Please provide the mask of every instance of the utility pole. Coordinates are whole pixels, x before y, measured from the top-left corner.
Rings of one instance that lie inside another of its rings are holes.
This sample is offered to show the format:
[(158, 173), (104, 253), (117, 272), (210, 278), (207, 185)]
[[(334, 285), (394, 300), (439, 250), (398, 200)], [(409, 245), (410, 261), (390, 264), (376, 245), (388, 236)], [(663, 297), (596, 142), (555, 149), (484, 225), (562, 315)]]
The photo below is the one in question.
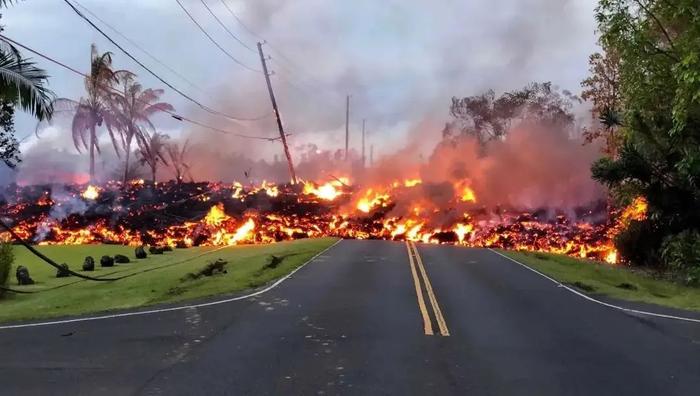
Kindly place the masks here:
[(262, 45), (259, 41), (257, 45), (263, 69), (263, 73), (265, 77), (270, 98), (276, 118), (281, 140), (284, 147), (284, 152), (287, 159), (291, 180), (293, 184), (297, 184), (297, 180), (292, 159), (287, 142), (279, 111), (270, 80), (265, 57), (262, 49)]
[(366, 120), (364, 119), (363, 118), (362, 125), (362, 166), (364, 169), (366, 165), (365, 146), (365, 124)]
[(349, 115), (350, 99), (350, 95), (346, 95), (346, 110), (345, 139), (345, 158), (346, 162), (348, 160), (349, 140)]

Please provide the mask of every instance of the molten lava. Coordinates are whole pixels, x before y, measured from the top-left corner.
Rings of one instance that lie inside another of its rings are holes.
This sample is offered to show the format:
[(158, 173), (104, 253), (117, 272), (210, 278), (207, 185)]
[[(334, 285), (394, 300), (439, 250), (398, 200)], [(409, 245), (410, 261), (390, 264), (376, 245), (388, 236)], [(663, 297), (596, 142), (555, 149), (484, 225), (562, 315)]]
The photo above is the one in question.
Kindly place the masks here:
[[(258, 185), (211, 183), (150, 183), (139, 180), (127, 183), (109, 182), (101, 186), (61, 186), (62, 193), (53, 194), (52, 186), (7, 187), (3, 192), (6, 202), (0, 202), (0, 208), (18, 235), (31, 242), (41, 244), (77, 244), (100, 243), (168, 245), (178, 247), (264, 243), (310, 237), (333, 236), (348, 238), (402, 240), (560, 253), (615, 263), (619, 259), (611, 241), (630, 221), (644, 219), (647, 211), (647, 202), (638, 198), (628, 208), (607, 217), (605, 205), (578, 208), (576, 214), (550, 209), (532, 212), (500, 207), (478, 207), (478, 192), (472, 189), (468, 180), (455, 183), (452, 190), (454, 196), (432, 201), (429, 194), (436, 187), (417, 178), (381, 185), (361, 186), (352, 184), (346, 177), (320, 183), (310, 182), (295, 185), (264, 182)], [(10, 240), (9, 233), (0, 233), (2, 240)]]

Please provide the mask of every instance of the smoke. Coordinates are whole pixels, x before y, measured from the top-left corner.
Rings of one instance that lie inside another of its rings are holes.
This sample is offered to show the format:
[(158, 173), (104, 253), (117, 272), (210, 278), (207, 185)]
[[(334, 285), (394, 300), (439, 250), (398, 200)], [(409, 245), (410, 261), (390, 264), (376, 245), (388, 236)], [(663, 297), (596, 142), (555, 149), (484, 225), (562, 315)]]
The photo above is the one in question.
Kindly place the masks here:
[[(426, 119), (446, 120), (450, 97), (472, 95), (490, 88), (498, 93), (536, 81), (549, 81), (566, 88), (575, 88), (586, 75), (588, 55), (595, 50), (593, 3), (583, 0), (511, 0), (499, 2), (497, 13), (489, 2), (407, 0), (378, 2), (366, 0), (347, 2), (259, 0), (254, 2), (232, 3), (238, 16), (259, 35), (270, 42), (264, 49), (271, 58), (272, 82), (295, 158), (301, 157), (300, 148), (311, 141), (322, 150), (334, 151), (345, 147), (345, 95), (350, 95), (350, 146), (360, 152), (360, 131), (362, 119), (367, 119), (369, 144), (374, 144), (377, 154), (391, 154), (401, 147), (387, 142), (410, 140), (410, 130)], [(243, 116), (259, 116), (270, 107), (263, 76), (229, 67), (214, 89), (215, 107)], [(201, 128), (185, 129), (186, 134), (212, 147), (219, 142), (230, 152), (243, 153), (250, 158), (271, 160), (282, 153), (279, 144), (221, 136)], [(207, 122), (220, 128), (257, 136), (272, 137), (278, 134), (274, 117), (254, 122), (233, 123), (212, 116)], [(255, 56), (242, 51), (241, 57), (257, 67)], [(241, 29), (241, 37), (252, 42), (260, 39)], [(216, 13), (229, 15), (221, 5), (213, 4)], [(191, 106), (185, 105), (186, 110), (196, 110)]]
[[(479, 204), (533, 208), (546, 204), (570, 208), (600, 197), (600, 187), (590, 180), (589, 165), (596, 155), (594, 147), (581, 147), (581, 141), (532, 129), (513, 130), (506, 141), (492, 142), (483, 151), (472, 141), (441, 142), (441, 130), (447, 120), (450, 97), (472, 95), (493, 88), (497, 94), (536, 81), (551, 81), (565, 88), (576, 88), (587, 72), (587, 56), (595, 50), (593, 3), (585, 0), (508, 0), (499, 2), (497, 12), (489, 2), (406, 0), (331, 2), (319, 0), (259, 0), (251, 2), (229, 2), (241, 19), (261, 37), (252, 36), (238, 25), (218, 1), (209, 5), (248, 45), (266, 38), (273, 84), (300, 178), (313, 180), (350, 175), (361, 183), (390, 182), (407, 177), (421, 177), (426, 183), (418, 190), (429, 203), (440, 207), (458, 183), (468, 183), (476, 192)], [(163, 42), (188, 49), (190, 56), (182, 58), (181, 52), (156, 51), (159, 58), (183, 72), (203, 89), (192, 94), (212, 107), (248, 118), (268, 114), (267, 118), (252, 122), (235, 122), (206, 114), (169, 91), (163, 99), (173, 104), (177, 111), (220, 129), (261, 137), (278, 136), (262, 74), (243, 71), (209, 45), (177, 8), (155, 2), (136, 2), (133, 7), (144, 7), (127, 21), (120, 17), (123, 5), (85, 0), (85, 4), (134, 38), (152, 38), (146, 47), (159, 48)], [(194, 180), (285, 181), (290, 180), (280, 143), (224, 135), (161, 116), (154, 123), (166, 127), (173, 140), (191, 140), (188, 162)], [(14, 176), (22, 184), (87, 182), (88, 157), (71, 148), (69, 132), (64, 124), (53, 137), (44, 135), (36, 144), (24, 148), (24, 161)], [(88, 43), (96, 39), (91, 29), (70, 26), (74, 39), (67, 48), (60, 42), (43, 43), (40, 47), (55, 49), (68, 64), (84, 65)], [(245, 63), (258, 68), (258, 56), (232, 43), (196, 2), (187, 5), (199, 21)], [(98, 179), (111, 179), (123, 167), (106, 140), (97, 161)], [(367, 153), (373, 145), (376, 167), (363, 173), (361, 163), (360, 128), (363, 117), (367, 119)], [(350, 95), (350, 161), (344, 160), (346, 94)], [(7, 10), (11, 13), (41, 14), (32, 2)], [(139, 68), (117, 52), (114, 66), (139, 72)], [(71, 89), (57, 94), (77, 99), (82, 94), (80, 80)], [(45, 32), (35, 27), (39, 42), (60, 36), (59, 31)], [(145, 87), (160, 88), (160, 83), (140, 72)], [(174, 173), (164, 165), (158, 170), (161, 180), (172, 178)], [(151, 22), (158, 17), (172, 25), (166, 32)], [(85, 51), (74, 50), (74, 42), (85, 42)], [(111, 45), (97, 40), (101, 50), (111, 50)], [(62, 72), (47, 66), (51, 75), (66, 76)], [(55, 10), (60, 20), (62, 7)]]

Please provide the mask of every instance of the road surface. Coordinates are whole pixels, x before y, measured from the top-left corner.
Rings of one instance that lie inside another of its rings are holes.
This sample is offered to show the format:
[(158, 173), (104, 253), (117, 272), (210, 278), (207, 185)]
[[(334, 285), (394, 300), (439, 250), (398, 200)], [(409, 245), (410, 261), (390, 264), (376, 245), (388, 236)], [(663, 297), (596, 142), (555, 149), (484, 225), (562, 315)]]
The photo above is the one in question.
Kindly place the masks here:
[(0, 330), (0, 394), (171, 395), (333, 395), (337, 394), (378, 395), (694, 395), (700, 393), (700, 325), (638, 316), (591, 303), (491, 251), (458, 247), (418, 245), (415, 251), (405, 243), (378, 241), (343, 241), (322, 254), (277, 287), (257, 297), (219, 305), (145, 315), (26, 328)]

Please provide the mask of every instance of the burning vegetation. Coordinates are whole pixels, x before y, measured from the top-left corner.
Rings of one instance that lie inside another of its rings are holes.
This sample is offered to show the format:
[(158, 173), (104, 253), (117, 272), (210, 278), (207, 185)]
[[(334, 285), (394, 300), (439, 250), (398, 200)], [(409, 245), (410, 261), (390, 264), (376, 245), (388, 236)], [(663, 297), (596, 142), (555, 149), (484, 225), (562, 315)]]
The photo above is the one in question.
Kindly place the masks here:
[[(479, 193), (462, 180), (451, 186), (430, 184), (418, 178), (397, 180), (387, 185), (366, 186), (354, 183), (348, 178), (338, 178), (322, 183), (307, 181), (295, 185), (264, 182), (256, 185), (213, 183), (152, 183), (138, 180), (127, 183), (109, 182), (100, 186), (90, 185), (6, 187), (2, 211), (12, 222), (12, 229), (23, 238), (36, 244), (78, 244), (103, 243), (181, 247), (262, 243), (311, 237), (332, 236), (363, 239), (409, 240), (427, 243), (446, 243), (477, 247), (491, 247), (560, 253), (617, 263), (617, 255), (611, 240), (626, 222), (645, 216), (645, 202), (640, 199), (624, 211), (607, 216), (605, 202), (577, 208), (573, 214), (549, 209), (524, 212), (505, 207), (488, 208), (479, 204)], [(448, 205), (438, 207), (425, 196), (435, 190), (452, 192)], [(0, 238), (10, 240), (9, 233), (3, 232)]]

